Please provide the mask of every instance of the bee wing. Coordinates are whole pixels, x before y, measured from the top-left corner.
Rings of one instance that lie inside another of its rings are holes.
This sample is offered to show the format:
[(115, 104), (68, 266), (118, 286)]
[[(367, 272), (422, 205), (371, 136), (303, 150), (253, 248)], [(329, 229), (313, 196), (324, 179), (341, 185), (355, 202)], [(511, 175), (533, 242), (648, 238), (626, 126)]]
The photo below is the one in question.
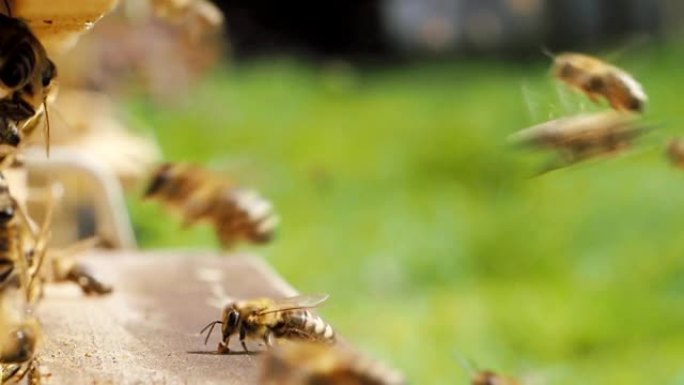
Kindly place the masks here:
[(262, 311), (260, 314), (264, 314), (289, 310), (291, 310), (316, 307), (328, 299), (329, 295), (325, 294), (309, 294), (307, 295), (301, 295), (274, 300), (273, 305)]

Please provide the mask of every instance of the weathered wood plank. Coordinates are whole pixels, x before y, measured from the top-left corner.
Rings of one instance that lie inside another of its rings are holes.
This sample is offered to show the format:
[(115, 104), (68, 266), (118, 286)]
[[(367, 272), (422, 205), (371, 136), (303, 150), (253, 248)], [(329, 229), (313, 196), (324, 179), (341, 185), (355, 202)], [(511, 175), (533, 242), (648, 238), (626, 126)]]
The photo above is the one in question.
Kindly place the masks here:
[(106, 297), (84, 297), (76, 287), (63, 284), (51, 286), (38, 308), (44, 331), (40, 355), (43, 372), (48, 373), (43, 382), (60, 384), (255, 384), (258, 373), (258, 356), (239, 354), (221, 356), (213, 354), (219, 337), (215, 334), (207, 347), (197, 333), (205, 324), (218, 318), (220, 311), (206, 302), (214, 295), (206, 277), (217, 275), (228, 296), (240, 298), (263, 296), (287, 296), (295, 294), (294, 290), (279, 277), (259, 258), (247, 256), (220, 257), (173, 251), (150, 253), (126, 253), (88, 257), (87, 261), (102, 277), (115, 285), (115, 293)]

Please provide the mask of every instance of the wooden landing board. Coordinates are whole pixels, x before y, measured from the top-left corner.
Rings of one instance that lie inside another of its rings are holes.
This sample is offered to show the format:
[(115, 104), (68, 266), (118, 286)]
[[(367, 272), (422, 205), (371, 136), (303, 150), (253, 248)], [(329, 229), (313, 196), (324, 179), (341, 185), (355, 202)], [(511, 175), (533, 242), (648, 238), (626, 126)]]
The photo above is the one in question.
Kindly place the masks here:
[[(44, 333), (39, 351), (44, 384), (257, 384), (259, 356), (242, 354), (218, 355), (213, 353), (220, 338), (217, 330), (206, 347), (197, 332), (209, 322), (218, 319), (220, 311), (206, 302), (213, 297), (210, 281), (219, 281), (229, 297), (246, 298), (261, 296), (285, 297), (296, 294), (262, 259), (248, 256), (208, 256), (174, 251), (149, 253), (130, 252), (118, 254), (88, 256), (85, 260), (101, 277), (114, 285), (114, 293), (105, 297), (84, 297), (78, 288), (69, 284), (61, 284), (50, 287), (38, 309)], [(233, 340), (230, 347), (239, 351), (239, 341)]]

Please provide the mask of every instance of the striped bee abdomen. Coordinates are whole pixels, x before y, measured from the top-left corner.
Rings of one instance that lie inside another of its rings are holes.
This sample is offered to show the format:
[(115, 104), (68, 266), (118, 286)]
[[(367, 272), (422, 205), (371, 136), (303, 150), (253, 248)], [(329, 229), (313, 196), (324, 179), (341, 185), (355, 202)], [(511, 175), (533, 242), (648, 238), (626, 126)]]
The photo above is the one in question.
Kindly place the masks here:
[(282, 313), (282, 321), (272, 329), (276, 337), (293, 338), (298, 338), (316, 341), (331, 342), (335, 342), (335, 333), (332, 327), (320, 317), (311, 313), (309, 310), (298, 310), (290, 311)]

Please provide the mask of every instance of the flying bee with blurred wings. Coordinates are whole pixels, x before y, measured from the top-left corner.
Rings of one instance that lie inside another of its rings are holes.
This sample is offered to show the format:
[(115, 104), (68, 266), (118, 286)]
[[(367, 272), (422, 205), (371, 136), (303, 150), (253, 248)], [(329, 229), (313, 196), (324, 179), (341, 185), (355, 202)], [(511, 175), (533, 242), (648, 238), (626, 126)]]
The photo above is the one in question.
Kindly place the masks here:
[(332, 327), (320, 317), (311, 313), (308, 309), (316, 307), (327, 299), (328, 295), (301, 295), (282, 299), (262, 298), (229, 302), (222, 308), (220, 320), (214, 321), (205, 326), (199, 334), (206, 332), (205, 345), (208, 341), (216, 324), (221, 324), (222, 339), (218, 345), (218, 352), (222, 354), (230, 352), (229, 342), (232, 336), (237, 334), (244, 351), (248, 353), (246, 339), (261, 339), (268, 348), (274, 344), (274, 338), (324, 342), (331, 343), (335, 342), (335, 333)]
[(600, 97), (605, 98), (613, 109), (620, 111), (642, 112), (647, 101), (647, 97), (641, 85), (627, 72), (615, 66), (588, 55), (577, 53), (562, 53), (553, 57), (552, 72), (553, 76), (574, 89), (581, 91), (593, 102), (597, 102)]
[(178, 209), (183, 213), (183, 226), (189, 226), (201, 220), (206, 220), (212, 223), (222, 246), (231, 249), (240, 239), (259, 244), (271, 241), (279, 220), (270, 202), (261, 197), (256, 191), (237, 187), (230, 181), (197, 166), (181, 163), (175, 164), (167, 163), (162, 165), (155, 171), (143, 197), (161, 201), (171, 208)]
[(482, 370), (473, 374), (471, 378), (471, 385), (520, 385), (520, 382), (513, 378), (498, 374), (492, 371), (488, 370)]
[(459, 354), (458, 357), (460, 362), (460, 366), (470, 375), (470, 385), (519, 385), (522, 383), (511, 377), (502, 375), (490, 370), (479, 369), (469, 360)]
[(565, 167), (581, 161), (597, 157), (613, 155), (630, 148), (635, 139), (647, 131), (648, 127), (638, 124), (637, 115), (616, 112), (615, 110), (603, 112), (559, 118), (524, 129), (510, 136), (508, 141), (514, 144), (554, 150), (560, 152), (560, 158), (544, 171), (548, 171), (561, 167)]
[(397, 371), (375, 360), (365, 357), (349, 348), (339, 344), (332, 346), (318, 343), (304, 342), (287, 342), (267, 351), (262, 358), (262, 370), (259, 385), (401, 385), (406, 384), (404, 376)]

